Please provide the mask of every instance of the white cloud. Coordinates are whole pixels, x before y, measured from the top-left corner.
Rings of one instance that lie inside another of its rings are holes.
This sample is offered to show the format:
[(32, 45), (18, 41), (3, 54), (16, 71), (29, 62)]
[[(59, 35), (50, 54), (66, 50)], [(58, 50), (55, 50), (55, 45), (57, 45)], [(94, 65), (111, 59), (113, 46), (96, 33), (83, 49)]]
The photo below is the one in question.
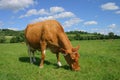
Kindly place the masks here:
[(20, 29), (13, 27), (11, 27), (7, 29), (17, 31)]
[(108, 27), (112, 29), (117, 27), (116, 24), (110, 24)]
[(71, 18), (75, 16), (72, 12), (64, 12), (57, 14), (48, 16), (36, 18), (37, 19), (32, 20), (32, 23), (36, 22), (41, 21), (52, 19), (58, 19)]
[(30, 11), (29, 9), (25, 15), (22, 15), (18, 18), (30, 17), (28, 16), (37, 15), (49, 15), (49, 14), (45, 9), (41, 9), (37, 11), (36, 9), (31, 9)]
[(105, 35), (109, 33), (109, 29), (103, 28), (105, 29), (99, 28), (94, 28), (89, 31), (92, 33), (96, 32), (101, 34), (105, 34)]
[(110, 32), (112, 32), (118, 35), (120, 35), (120, 28), (115, 24), (111, 24), (107, 26), (104, 26), (102, 29), (100, 26), (96, 28), (96, 27), (93, 28), (89, 31), (93, 33), (94, 32), (101, 33), (102, 34), (106, 34), (106, 35)]
[(63, 12), (55, 15), (53, 15), (55, 19), (60, 18), (68, 18), (76, 16), (71, 12)]
[(78, 19), (75, 14), (69, 11), (66, 11), (64, 8), (60, 7), (56, 6), (58, 7), (54, 6), (56, 7), (51, 7), (48, 9), (42, 9), (38, 10), (36, 9), (32, 9), (27, 11), (26, 14), (20, 16), (19, 18), (29, 17), (34, 15), (35, 17), (35, 15), (39, 16), (41, 16), (37, 18), (32, 20), (31, 23), (33, 23), (46, 20), (55, 19), (65, 19), (63, 20), (67, 19), (67, 21), (63, 22), (64, 26), (66, 27), (71, 26), (75, 24), (77, 24), (82, 21), (79, 17)]
[(40, 15), (49, 15), (50, 14), (47, 10), (43, 9), (40, 9), (37, 14)]
[(95, 21), (86, 21), (88, 22), (84, 22), (85, 27), (86, 26), (93, 25), (97, 25), (99, 23)]
[(101, 8), (104, 10), (115, 10), (119, 9), (119, 5), (118, 7), (115, 3), (112, 2), (108, 2), (108, 3), (101, 5)]
[(40, 17), (35, 19), (30, 22), (33, 23), (46, 20), (53, 19), (55, 19), (54, 16), (48, 16), (44, 17)]
[[(25, 14), (20, 16), (19, 18), (28, 17), (28, 16), (37, 15), (56, 15), (54, 17), (58, 18), (56, 17), (60, 18), (58, 17), (66, 17), (75, 15), (71, 12), (65, 12), (64, 8), (60, 7), (50, 7), (50, 9), (48, 11), (44, 9), (36, 10), (37, 9), (32, 9), (26, 12), (28, 13)], [(59, 13), (58, 14), (58, 12), (59, 12)]]
[(52, 19), (62, 19), (71, 18), (75, 18), (76, 17), (74, 13), (63, 10), (65, 9), (61, 7), (50, 7), (49, 10), (43, 9), (38, 10), (38, 11), (35, 9), (30, 10), (24, 15), (22, 15), (18, 18), (28, 17), (29, 16), (36, 15), (40, 15), (40, 17), (35, 19), (31, 21), (32, 23), (36, 22), (41, 21)]
[(9, 9), (15, 11), (16, 11), (27, 8), (28, 7), (31, 5), (32, 5), (36, 2), (33, 0), (0, 0), (0, 9)]
[(120, 10), (115, 12), (116, 14), (120, 14)]
[(50, 12), (53, 13), (63, 12), (64, 10), (64, 8), (60, 7), (59, 7), (55, 6), (57, 7), (52, 7), (50, 8)]
[(69, 20), (64, 22), (63, 26), (65, 27), (69, 27), (73, 25), (75, 25), (83, 21), (84, 20), (82, 20), (79, 18), (72, 18)]
[(19, 18), (27, 17), (32, 15), (36, 15), (37, 13), (36, 9), (32, 9), (28, 11), (25, 15), (21, 15)]

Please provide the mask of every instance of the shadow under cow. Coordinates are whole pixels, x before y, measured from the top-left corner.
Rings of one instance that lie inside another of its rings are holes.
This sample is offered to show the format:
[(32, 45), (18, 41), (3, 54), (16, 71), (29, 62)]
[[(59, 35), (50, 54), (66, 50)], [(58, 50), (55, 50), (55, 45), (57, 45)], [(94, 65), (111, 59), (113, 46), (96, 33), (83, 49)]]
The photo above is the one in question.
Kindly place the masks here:
[[(56, 64), (54, 63), (52, 63), (46, 60), (44, 60), (44, 64), (49, 65), (47, 66), (52, 65), (56, 66), (55, 67), (55, 69), (63, 68), (64, 69), (69, 70), (71, 68), (67, 65), (64, 65), (60, 67)], [(19, 61), (26, 63), (30, 63), (30, 58), (28, 57), (19, 57)], [(37, 57), (35, 57), (36, 60), (37, 61), (33, 63), (34, 65), (39, 66), (41, 60)]]
[[(30, 58), (28, 57), (19, 57), (19, 61), (27, 63), (30, 63)], [(40, 62), (40, 60), (37, 56), (36, 58), (35, 56), (36, 62), (32, 63), (35, 65), (39, 66)], [(50, 65), (51, 63), (49, 61), (45, 60), (44, 63), (45, 64)]]

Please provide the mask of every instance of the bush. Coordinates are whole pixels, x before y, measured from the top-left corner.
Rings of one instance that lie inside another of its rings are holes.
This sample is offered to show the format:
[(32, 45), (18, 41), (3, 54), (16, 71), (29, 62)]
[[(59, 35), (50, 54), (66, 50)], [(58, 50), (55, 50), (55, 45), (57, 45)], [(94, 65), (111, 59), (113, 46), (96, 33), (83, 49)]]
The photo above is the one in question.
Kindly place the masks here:
[(0, 36), (0, 43), (5, 43), (6, 40), (5, 36)]
[(19, 35), (12, 38), (11, 37), (10, 43), (14, 43), (23, 42), (25, 41), (25, 38), (23, 33), (19, 34)]
[(113, 32), (109, 32), (108, 35), (109, 39), (114, 39), (114, 33)]
[(74, 36), (68, 36), (69, 40), (72, 41), (74, 40)]
[(17, 39), (18, 38), (15, 37), (11, 38), (10, 43), (17, 43)]
[(76, 34), (74, 37), (75, 40), (82, 40), (83, 38), (79, 35), (81, 34), (77, 33)]

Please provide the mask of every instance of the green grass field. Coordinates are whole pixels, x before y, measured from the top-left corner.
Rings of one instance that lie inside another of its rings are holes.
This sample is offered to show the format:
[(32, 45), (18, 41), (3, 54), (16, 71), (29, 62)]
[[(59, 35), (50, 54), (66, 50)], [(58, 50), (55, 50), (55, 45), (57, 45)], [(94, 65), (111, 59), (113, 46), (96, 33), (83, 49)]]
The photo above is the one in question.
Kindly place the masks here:
[(64, 58), (63, 59), (63, 55), (61, 55), (61, 62), (63, 66), (60, 68), (57, 67), (56, 62), (56, 56), (53, 54), (48, 50), (47, 50), (46, 54), (46, 58), (43, 70), (39, 68), (39, 56), (40, 56), (39, 52), (36, 52), (36, 56), (37, 62), (34, 64), (30, 64), (29, 62), (29, 58), (27, 53), (27, 49), (25, 44), (18, 43), (12, 44), (0, 44), (0, 80), (120, 80), (120, 41), (119, 39), (117, 40), (92, 40), (86, 41), (88, 40), (82, 41), (72, 41), (72, 43), (74, 47), (80, 44), (80, 48), (79, 52), (80, 54), (80, 58), (79, 62), (81, 67), (81, 70), (76, 72), (77, 71), (71, 71)]

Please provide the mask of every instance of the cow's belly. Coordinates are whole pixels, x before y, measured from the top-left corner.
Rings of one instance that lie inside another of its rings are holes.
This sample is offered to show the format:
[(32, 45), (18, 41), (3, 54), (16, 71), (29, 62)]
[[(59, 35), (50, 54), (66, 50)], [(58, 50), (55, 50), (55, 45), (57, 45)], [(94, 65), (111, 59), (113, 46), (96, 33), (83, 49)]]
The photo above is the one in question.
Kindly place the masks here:
[(29, 42), (29, 45), (34, 49), (41, 50), (40, 43), (33, 42)]

